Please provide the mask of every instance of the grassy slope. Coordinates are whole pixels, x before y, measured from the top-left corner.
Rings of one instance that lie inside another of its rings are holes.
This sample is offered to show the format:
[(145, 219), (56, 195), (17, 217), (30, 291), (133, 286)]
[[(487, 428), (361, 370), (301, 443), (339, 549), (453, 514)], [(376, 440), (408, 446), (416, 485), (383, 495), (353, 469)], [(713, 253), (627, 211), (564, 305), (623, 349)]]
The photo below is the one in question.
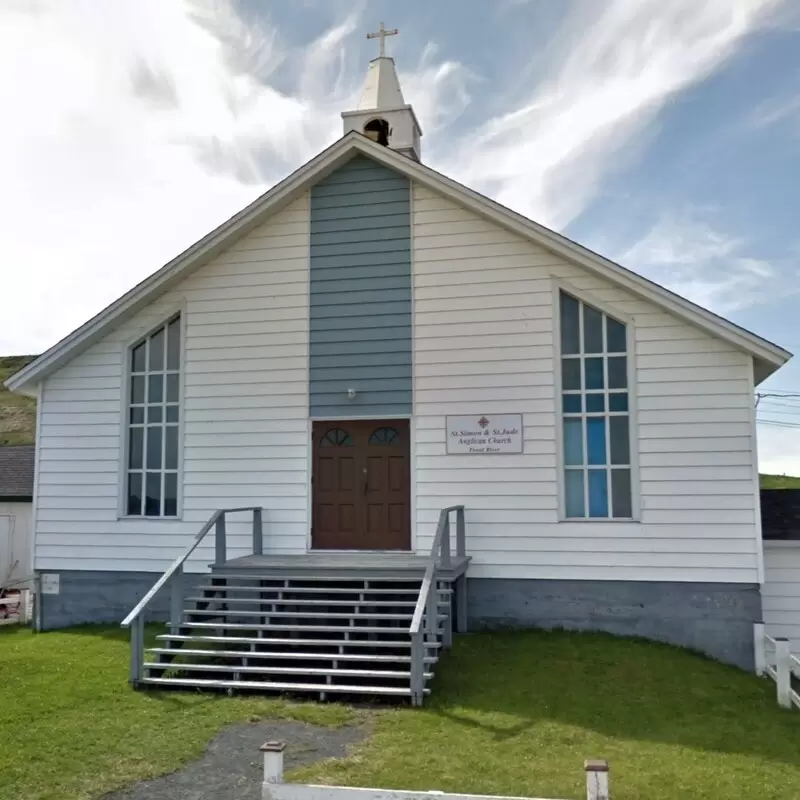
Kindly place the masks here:
[(796, 477), (783, 475), (760, 474), (760, 484), (762, 489), (800, 489), (800, 477)]
[(35, 434), (35, 399), (11, 393), (3, 386), (4, 381), (23, 367), (32, 360), (35, 356), (8, 356), (0, 358), (0, 445), (29, 444), (33, 443)]
[[(460, 638), (442, 665), (433, 696), (423, 710), (404, 708), (376, 712), (376, 736), (345, 760), (319, 763), (290, 776), (296, 779), (378, 786), (573, 798), (583, 797), (583, 759), (604, 756), (611, 762), (612, 788), (616, 800), (717, 800), (751, 797), (767, 800), (800, 797), (800, 714), (778, 709), (772, 683), (675, 648), (593, 634), (531, 632), (523, 634), (484, 634)], [(190, 694), (135, 693), (126, 686), (128, 646), (119, 629), (93, 628), (37, 634), (0, 628), (4, 702), (0, 703), (0, 730), (8, 746), (0, 749), (0, 797), (33, 800), (71, 800), (94, 797), (136, 779), (167, 772), (198, 756), (209, 739), (227, 723), (265, 715), (297, 718), (325, 724), (342, 724), (362, 714), (336, 705), (293, 705), (285, 701)]]

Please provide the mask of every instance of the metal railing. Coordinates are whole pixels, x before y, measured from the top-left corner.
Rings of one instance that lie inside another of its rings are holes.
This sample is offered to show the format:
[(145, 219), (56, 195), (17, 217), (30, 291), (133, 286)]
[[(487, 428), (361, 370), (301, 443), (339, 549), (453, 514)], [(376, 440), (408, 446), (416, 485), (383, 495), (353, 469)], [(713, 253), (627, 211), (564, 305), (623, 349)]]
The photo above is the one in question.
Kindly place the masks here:
[(456, 557), (466, 556), (465, 527), (465, 512), (463, 504), (446, 508), (441, 511), (414, 613), (409, 628), (411, 639), (411, 665), (410, 686), (414, 705), (421, 705), (424, 693), (425, 641), (435, 643), (438, 638), (438, 584), (437, 571), (448, 570), (452, 567), (452, 556), (450, 520), (451, 513), (456, 512)]
[(226, 514), (242, 512), (253, 512), (253, 538), (252, 551), (254, 555), (261, 555), (263, 551), (263, 509), (259, 507), (243, 507), (217, 510), (205, 524), (195, 537), (192, 543), (168, 568), (121, 623), (121, 627), (131, 629), (130, 667), (130, 680), (133, 685), (141, 679), (144, 653), (144, 636), (145, 610), (162, 588), (169, 582), (171, 591), (170, 604), (170, 620), (174, 632), (180, 621), (183, 608), (183, 585), (184, 563), (200, 544), (213, 527), (215, 531), (215, 566), (222, 566), (227, 560)]

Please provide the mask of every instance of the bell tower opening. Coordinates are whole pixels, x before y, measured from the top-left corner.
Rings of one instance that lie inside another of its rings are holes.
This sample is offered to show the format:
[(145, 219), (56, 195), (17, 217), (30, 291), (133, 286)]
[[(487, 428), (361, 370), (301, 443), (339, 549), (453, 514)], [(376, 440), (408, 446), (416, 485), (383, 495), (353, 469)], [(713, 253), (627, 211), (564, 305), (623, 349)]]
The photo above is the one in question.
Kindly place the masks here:
[(379, 118), (368, 121), (364, 127), (364, 135), (381, 145), (388, 146), (390, 130), (389, 124), (386, 120)]

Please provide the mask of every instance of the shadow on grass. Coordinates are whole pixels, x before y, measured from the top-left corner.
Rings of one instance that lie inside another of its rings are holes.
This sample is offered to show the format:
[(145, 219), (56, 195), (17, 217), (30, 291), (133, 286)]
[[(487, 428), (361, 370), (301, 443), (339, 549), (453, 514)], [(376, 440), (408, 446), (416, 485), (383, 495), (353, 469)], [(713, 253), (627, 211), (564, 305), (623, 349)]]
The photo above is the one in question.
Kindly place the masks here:
[(774, 683), (683, 649), (639, 639), (621, 638), (599, 633), (528, 631), (478, 634), (458, 638), (452, 651), (443, 659), (428, 710), (462, 729), (474, 729), (500, 743), (525, 735), (527, 730), (551, 721), (619, 740), (647, 741), (711, 752), (751, 755), (800, 767), (800, 713), (786, 711), (777, 707)]

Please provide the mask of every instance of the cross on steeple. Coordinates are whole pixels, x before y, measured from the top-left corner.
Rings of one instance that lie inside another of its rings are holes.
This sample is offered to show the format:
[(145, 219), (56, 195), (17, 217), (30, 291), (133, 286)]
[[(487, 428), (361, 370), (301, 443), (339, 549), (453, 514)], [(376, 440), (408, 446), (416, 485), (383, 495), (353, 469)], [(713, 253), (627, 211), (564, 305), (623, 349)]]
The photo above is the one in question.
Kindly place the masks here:
[(380, 43), (379, 57), (383, 59), (386, 55), (385, 50), (385, 40), (387, 36), (397, 35), (399, 33), (398, 29), (386, 30), (382, 21), (379, 26), (379, 32), (371, 33), (366, 34), (366, 38), (370, 39), (379, 38)]

